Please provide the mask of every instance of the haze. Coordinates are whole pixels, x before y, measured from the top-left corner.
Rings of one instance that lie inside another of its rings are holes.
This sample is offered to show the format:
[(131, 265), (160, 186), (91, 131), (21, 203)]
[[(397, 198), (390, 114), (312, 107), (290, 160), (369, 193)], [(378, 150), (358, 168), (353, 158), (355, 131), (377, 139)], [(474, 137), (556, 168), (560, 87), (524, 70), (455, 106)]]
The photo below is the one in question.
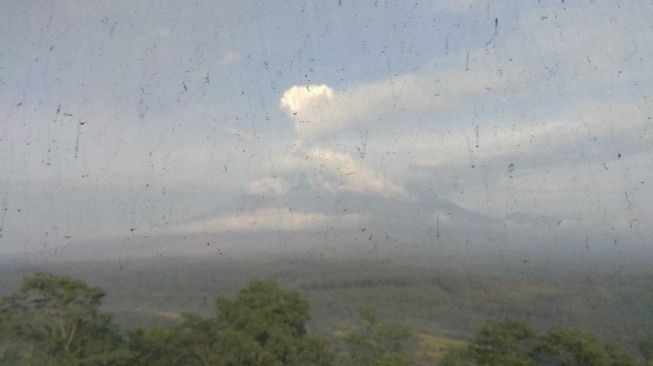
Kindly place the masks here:
[(0, 255), (50, 259), (200, 256), (403, 256), (410, 258), (475, 255), (531, 264), (538, 259), (598, 260), (617, 266), (634, 261), (650, 264), (653, 211), (653, 61), (653, 4), (646, 1), (611, 2), (459, 1), (452, 2), (318, 1), (193, 1), (8, 1), (0, 3)]

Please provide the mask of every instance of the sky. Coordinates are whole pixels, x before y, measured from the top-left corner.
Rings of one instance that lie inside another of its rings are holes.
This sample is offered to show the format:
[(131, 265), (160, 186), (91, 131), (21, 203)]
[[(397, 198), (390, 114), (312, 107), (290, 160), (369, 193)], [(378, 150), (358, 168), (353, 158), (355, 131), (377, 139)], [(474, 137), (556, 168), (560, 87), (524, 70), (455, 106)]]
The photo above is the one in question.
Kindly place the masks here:
[[(85, 246), (100, 256), (104, 248), (91, 243), (122, 243), (137, 239), (210, 235), (259, 235), (255, 246), (266, 251), (300, 233), (325, 233), (320, 245), (362, 245), (343, 233), (391, 238), (390, 228), (402, 233), (401, 244), (440, 242), (450, 228), (450, 246), (473, 241), (482, 247), (488, 224), (502, 235), (491, 244), (508, 250), (535, 245), (550, 247), (564, 235), (569, 246), (588, 247), (590, 241), (610, 244), (603, 253), (637, 256), (653, 250), (653, 102), (653, 4), (649, 1), (293, 1), (5, 1), (0, 3), (0, 254), (30, 253)], [(183, 254), (188, 243), (166, 245), (165, 250)]]

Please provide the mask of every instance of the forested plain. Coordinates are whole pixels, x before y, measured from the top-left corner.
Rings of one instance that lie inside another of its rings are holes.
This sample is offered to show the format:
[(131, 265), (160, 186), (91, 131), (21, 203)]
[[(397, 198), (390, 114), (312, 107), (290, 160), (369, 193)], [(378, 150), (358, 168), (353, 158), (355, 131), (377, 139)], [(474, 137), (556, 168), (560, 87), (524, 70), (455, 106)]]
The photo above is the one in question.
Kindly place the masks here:
[(653, 277), (646, 268), (629, 268), (612, 271), (597, 265), (590, 268), (567, 266), (533, 268), (527, 264), (463, 265), (439, 263), (429, 265), (383, 260), (230, 260), (216, 261), (176, 258), (93, 263), (87, 262), (38, 264), (6, 263), (2, 266), (0, 318), (0, 360), (7, 365), (427, 365), (647, 365), (651, 363), (653, 319)]

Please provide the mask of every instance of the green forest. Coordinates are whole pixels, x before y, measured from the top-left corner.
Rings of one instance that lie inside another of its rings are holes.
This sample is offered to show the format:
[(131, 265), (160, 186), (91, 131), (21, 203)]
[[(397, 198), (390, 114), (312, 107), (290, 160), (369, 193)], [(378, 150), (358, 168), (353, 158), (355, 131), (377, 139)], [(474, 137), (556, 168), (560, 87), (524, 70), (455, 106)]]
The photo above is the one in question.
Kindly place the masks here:
[(286, 290), (272, 280), (253, 280), (238, 291), (234, 297), (216, 297), (212, 315), (184, 314), (176, 321), (166, 325), (159, 324), (125, 330), (101, 306), (106, 294), (103, 289), (68, 276), (39, 272), (25, 276), (17, 290), (0, 298), (0, 365), (20, 365), (74, 366), (93, 365), (190, 365), (358, 365), (365, 366), (424, 365), (521, 365), (600, 366), (653, 365), (653, 339), (645, 337), (639, 340), (636, 352), (627, 352), (618, 344), (578, 329), (557, 326), (538, 327), (523, 319), (487, 319), (466, 341), (440, 342), (434, 337), (426, 341), (411, 326), (387, 319), (369, 306), (358, 306), (358, 318), (348, 327), (327, 333), (312, 331), (307, 327), (311, 314), (309, 301), (297, 291)]

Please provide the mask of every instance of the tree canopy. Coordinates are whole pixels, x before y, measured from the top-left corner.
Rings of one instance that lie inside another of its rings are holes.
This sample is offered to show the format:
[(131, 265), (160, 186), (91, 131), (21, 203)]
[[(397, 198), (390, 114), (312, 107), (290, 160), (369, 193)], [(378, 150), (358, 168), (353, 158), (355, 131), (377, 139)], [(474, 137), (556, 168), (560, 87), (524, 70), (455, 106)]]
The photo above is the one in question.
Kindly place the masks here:
[(603, 344), (590, 334), (573, 329), (551, 328), (548, 332), (541, 334), (528, 322), (513, 320), (490, 321), (480, 329), (473, 341), (464, 348), (453, 350), (446, 355), (442, 363), (445, 366), (576, 366), (635, 366), (635, 362), (631, 357), (620, 351), (615, 344)]
[[(44, 273), (36, 273), (24, 278), (20, 287), (15, 293), (0, 298), (0, 364), (11, 366), (23, 365), (46, 366), (259, 366), (406, 366), (424, 364), (413, 355), (417, 343), (414, 332), (405, 325), (388, 322), (370, 307), (360, 307), (361, 325), (326, 336), (310, 334), (306, 325), (310, 319), (309, 302), (297, 292), (287, 291), (270, 281), (253, 281), (233, 298), (217, 298), (214, 316), (207, 317), (187, 314), (176, 324), (169, 326), (154, 326), (129, 332), (122, 332), (109, 315), (98, 310), (105, 295), (103, 290), (72, 278)], [(449, 350), (439, 364), (447, 366), (636, 366), (635, 360), (620, 350), (615, 344), (603, 343), (590, 334), (574, 329), (552, 328), (542, 333), (528, 322), (516, 320), (494, 320), (486, 323), (466, 346)], [(644, 365), (651, 365), (653, 342), (650, 337), (643, 339), (640, 345)]]
[(108, 314), (99, 312), (98, 308), (105, 294), (101, 288), (87, 286), (84, 282), (67, 277), (37, 273), (24, 278), (19, 291), (12, 295), (0, 298), (0, 337), (2, 344), (0, 359), (7, 364), (26, 365), (111, 365), (121, 362), (128, 357), (122, 337)]

